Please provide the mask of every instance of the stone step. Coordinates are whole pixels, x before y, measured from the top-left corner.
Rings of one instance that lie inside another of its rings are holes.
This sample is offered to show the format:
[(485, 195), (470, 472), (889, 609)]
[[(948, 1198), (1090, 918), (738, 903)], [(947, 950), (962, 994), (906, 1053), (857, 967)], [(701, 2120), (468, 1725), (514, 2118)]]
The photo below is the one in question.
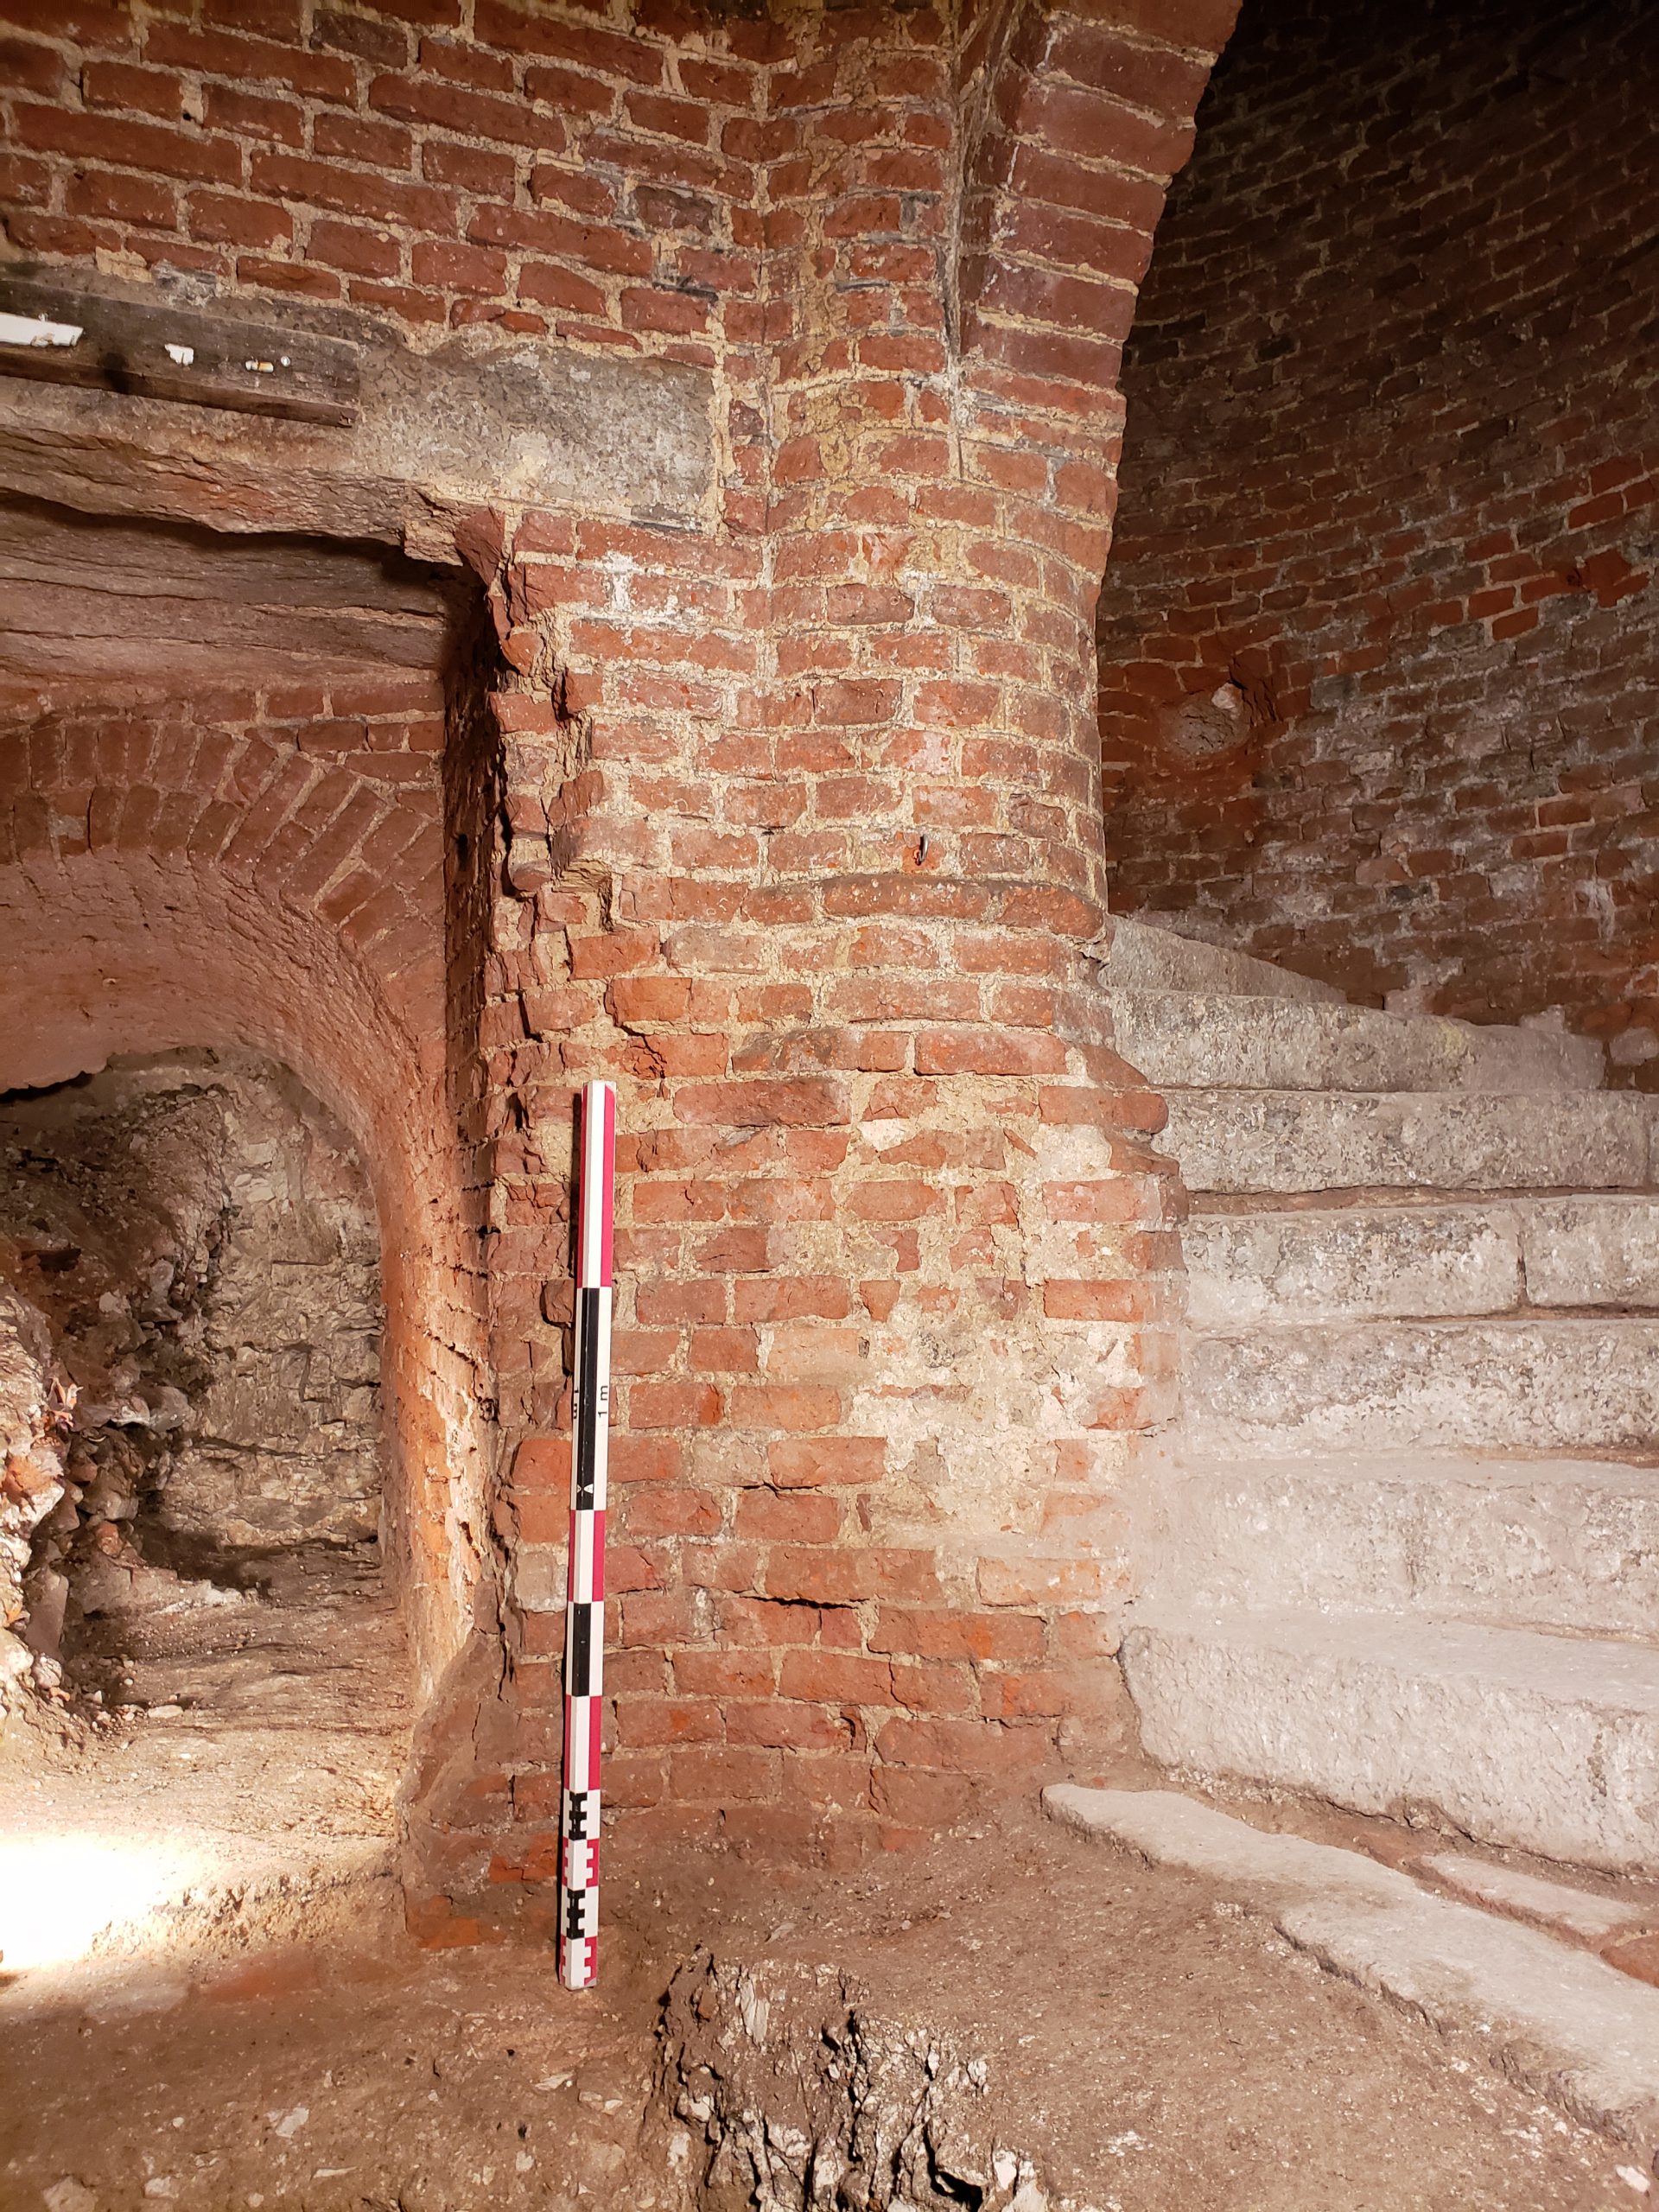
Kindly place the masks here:
[(1622, 1885), (1622, 1894), (1611, 1894), (1534, 1875), (1503, 1861), (1478, 1857), (1471, 1853), (1446, 1851), (1427, 1854), (1415, 1862), (1415, 1872), (1456, 1896), (1496, 1912), (1562, 1933), (1585, 1945), (1603, 1947), (1603, 1956), (1651, 1929), (1659, 1916), (1659, 1902), (1652, 1898), (1649, 1885)]
[(1576, 1197), (1531, 1201), (1522, 1210), (1522, 1248), (1528, 1298), (1534, 1306), (1659, 1306), (1659, 1199)]
[(1197, 1608), (1298, 1609), (1415, 1614), (1514, 1628), (1540, 1628), (1605, 1637), (1659, 1635), (1659, 1468), (1613, 1462), (1394, 1455), (1326, 1459), (1185, 1461), (1159, 1468), (1147, 1594)]
[(1659, 1199), (1622, 1195), (1510, 1199), (1450, 1205), (1327, 1207), (1192, 1216), (1182, 1231), (1191, 1324), (1203, 1330), (1235, 1330), (1255, 1325), (1506, 1313), (1522, 1306), (1659, 1308)]
[(1573, 2120), (1603, 2128), (1640, 2162), (1618, 2173), (1638, 2197), (1649, 2192), (1647, 2175), (1659, 2150), (1659, 1992), (1551, 1936), (1424, 1889), (1406, 1873), (1329, 1844), (1262, 1830), (1174, 1792), (1102, 1790), (1058, 1783), (1042, 1793), (1048, 1814), (1084, 1836), (1224, 1885), (1232, 1897), (1268, 1916), (1284, 1938), (1319, 1966), (1431, 2024), (1450, 2045), (1554, 2102)]
[(1300, 1455), (1354, 1451), (1630, 1452), (1648, 1450), (1659, 1437), (1659, 1321), (1626, 1319), (1548, 1319), (1529, 1316), (1508, 1319), (1305, 1325), (1190, 1338), (1185, 1362), (1185, 1434), (1194, 1453), (1232, 1458), (1254, 1450)]
[(1237, 1331), (1262, 1325), (1503, 1313), (1523, 1302), (1521, 1214), (1514, 1203), (1493, 1202), (1480, 1205), (1332, 1208), (1192, 1216), (1182, 1228), (1190, 1325), (1202, 1331)]
[(1344, 1006), (1347, 1001), (1339, 989), (1255, 957), (1146, 923), (1113, 917), (1111, 943), (1102, 968), (1109, 988), (1164, 992), (1205, 992), (1236, 995), (1254, 1000), (1276, 1000)]
[(1452, 1091), (1551, 1093), (1596, 1091), (1604, 1077), (1604, 1052), (1595, 1041), (1550, 1029), (1477, 1025), (1428, 1015), (1402, 1016), (1342, 1004), (1313, 1004), (1188, 992), (1114, 989), (1111, 995), (1116, 1049), (1155, 1086), (1377, 1093)]
[(1472, 1839), (1614, 1872), (1659, 1868), (1659, 1651), (1643, 1645), (1389, 1617), (1195, 1612), (1168, 1608), (1142, 1611), (1124, 1636), (1122, 1662), (1149, 1755), (1167, 1767), (1314, 1794), (1353, 1810), (1417, 1821), (1442, 1821)]
[(1157, 1147), (1178, 1163), (1188, 1189), (1199, 1192), (1283, 1194), (1393, 1188), (1466, 1191), (1643, 1189), (1654, 1182), (1659, 1100), (1639, 1095), (1575, 1092), (1547, 1096), (1468, 1092), (1367, 1093), (1175, 1090), (1167, 1094), (1168, 1121)]

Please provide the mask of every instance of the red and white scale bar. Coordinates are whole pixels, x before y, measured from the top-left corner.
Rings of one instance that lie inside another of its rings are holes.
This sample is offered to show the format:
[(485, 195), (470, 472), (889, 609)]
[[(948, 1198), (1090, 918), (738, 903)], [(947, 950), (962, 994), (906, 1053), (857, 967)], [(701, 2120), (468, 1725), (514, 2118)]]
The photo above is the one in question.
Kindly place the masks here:
[(582, 1092), (580, 1170), (577, 1219), (571, 1507), (563, 1681), (565, 1695), (559, 1904), (559, 1969), (563, 1984), (575, 1990), (596, 1981), (601, 1814), (600, 1780), (602, 1693), (604, 1559), (612, 1323), (616, 1092), (611, 1084), (592, 1081)]

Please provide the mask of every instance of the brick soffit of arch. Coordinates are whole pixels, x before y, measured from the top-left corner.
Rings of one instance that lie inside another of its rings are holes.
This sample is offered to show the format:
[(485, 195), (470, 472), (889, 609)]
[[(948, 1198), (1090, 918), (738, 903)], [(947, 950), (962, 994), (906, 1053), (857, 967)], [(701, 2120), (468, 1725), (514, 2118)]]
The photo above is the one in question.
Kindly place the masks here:
[(0, 997), (6, 1045), (0, 1078), (15, 1086), (62, 1081), (117, 1054), (195, 1045), (245, 1046), (286, 1060), (348, 1128), (373, 1177), (389, 1233), (429, 1247), (434, 1230), (420, 1162), (429, 1171), (442, 1084), (442, 918), (429, 899), (438, 833), (431, 806), (249, 727), (238, 734), (131, 701), (89, 731), (47, 715), (13, 732), (0, 771), (0, 925), (9, 947)]
[(1237, 0), (992, 0), (966, 37), (962, 52), (963, 125), (955, 302), (963, 365), (985, 395), (1021, 406), (1089, 418), (1109, 438), (1121, 425), (1118, 368), (1168, 185), (1192, 151), (1197, 106), (1237, 14)]

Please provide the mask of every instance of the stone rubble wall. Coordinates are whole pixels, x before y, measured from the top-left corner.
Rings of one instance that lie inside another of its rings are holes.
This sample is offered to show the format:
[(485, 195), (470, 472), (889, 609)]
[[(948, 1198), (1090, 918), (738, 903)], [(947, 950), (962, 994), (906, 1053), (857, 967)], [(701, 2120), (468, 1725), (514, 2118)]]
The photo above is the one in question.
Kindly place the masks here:
[(1659, 830), (1659, 699), (1653, 672), (1656, 465), (1651, 250), (1659, 190), (1655, 41), (1640, 0), (1567, 14), (1546, 6), (1318, 8), (1266, 0), (1249, 5), (1200, 114), (1197, 151), (1163, 223), (1124, 369), (1129, 424), (1119, 524), (1099, 612), (1102, 723), (1115, 906), (1333, 982), (1352, 998), (1510, 1022), (1551, 1007), (1610, 1044), (1616, 1081), (1659, 1084), (1659, 968), (1652, 921)]
[(926, 2212), (926, 2208), (973, 2205), (995, 2212), (1093, 2212), (1068, 2196), (1051, 2195), (980, 2057), (962, 2055), (928, 2027), (886, 2018), (849, 1976), (764, 1960), (743, 1966), (702, 1952), (677, 1970), (664, 1999), (657, 2085), (646, 2122), (661, 2134), (665, 2160), (701, 2212), (753, 2205), (758, 2212), (827, 2212), (830, 2207), (856, 2204), (862, 2212)]
[(34, 1656), (22, 1632), (29, 1624), (25, 1583), (39, 1524), (56, 1509), (65, 1494), (65, 1434), (70, 1416), (71, 1395), (54, 1354), (47, 1319), (8, 1286), (0, 1282), (0, 1449), (4, 1452), (0, 1479), (0, 1726), (33, 1673)]
[(8, 724), (0, 769), (0, 923), (12, 956), (0, 974), (0, 1078), (11, 1089), (49, 1086), (102, 1066), (113, 1056), (203, 1046), (280, 1061), (340, 1120), (371, 1178), (381, 1226), (387, 1324), (383, 1360), (391, 1465), (385, 1492), (387, 1548), (405, 1596), (416, 1667), (429, 1685), (467, 1632), (483, 1547), (480, 1328), (461, 1256), (462, 1205), (452, 1141), (447, 1137), (442, 801), (443, 691), (434, 674), (370, 676), (202, 691), (180, 701), (131, 687), (110, 698), (67, 683), (0, 687)]
[(181, 1055), (114, 1067), (77, 1084), (9, 1101), (0, 1114), (0, 1268), (35, 1300), (34, 1321), (63, 1378), (66, 1465), (22, 1575), (23, 1632), (39, 1681), (55, 1688), (83, 1619), (187, 1604), (200, 1585), (284, 1547), (362, 1542), (378, 1533), (383, 1460), (378, 1386), (379, 1274), (372, 1200), (347, 1140), (292, 1079), (266, 1063)]

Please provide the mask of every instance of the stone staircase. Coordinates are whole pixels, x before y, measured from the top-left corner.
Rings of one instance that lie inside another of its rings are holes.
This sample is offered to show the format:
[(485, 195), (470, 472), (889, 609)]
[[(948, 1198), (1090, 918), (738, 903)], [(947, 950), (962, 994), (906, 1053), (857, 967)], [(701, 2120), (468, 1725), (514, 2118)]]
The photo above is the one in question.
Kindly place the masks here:
[(1120, 1050), (1169, 1101), (1162, 1147), (1179, 1163), (1192, 1200), (1184, 1239), (1190, 1296), (1180, 1428), (1147, 1475), (1148, 1577), (1122, 1649), (1147, 1751), (1168, 1767), (1317, 1795), (1354, 1810), (1446, 1822), (1476, 1840), (1609, 1870), (1659, 1869), (1659, 1100), (1603, 1091), (1599, 1048), (1553, 1029), (1487, 1027), (1357, 1008), (1306, 979), (1158, 931), (1120, 922), (1107, 969)]

